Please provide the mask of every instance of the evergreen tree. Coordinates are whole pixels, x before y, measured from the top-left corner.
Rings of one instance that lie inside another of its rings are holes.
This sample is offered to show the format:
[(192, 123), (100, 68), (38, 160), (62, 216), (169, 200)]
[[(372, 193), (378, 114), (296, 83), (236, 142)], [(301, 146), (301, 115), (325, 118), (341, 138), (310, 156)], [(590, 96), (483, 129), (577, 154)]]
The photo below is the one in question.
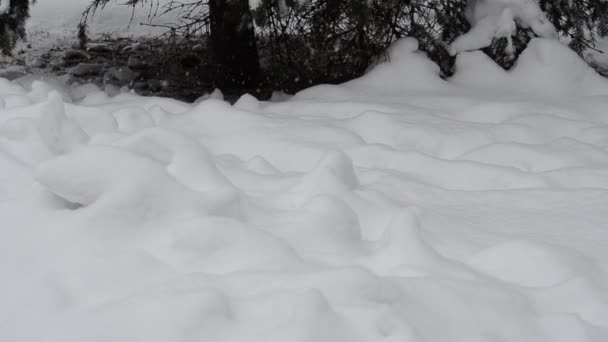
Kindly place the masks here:
[(547, 13), (549, 19), (561, 34), (572, 39), (569, 44), (572, 49), (580, 53), (587, 48), (594, 48), (598, 37), (604, 38), (608, 36), (608, 2), (604, 0), (541, 0), (540, 5), (541, 9)]
[[(207, 23), (210, 35), (209, 47), (215, 63), (221, 70), (222, 77), (216, 80), (217, 85), (223, 88), (250, 88), (255, 86), (258, 80), (259, 66), (257, 46), (253, 20), (248, 0), (210, 0), (206, 1), (193, 1), (186, 4), (179, 2), (170, 2), (168, 6), (164, 11), (178, 10), (183, 16), (187, 32), (190, 32), (190, 25), (200, 28), (200, 23)], [(86, 29), (86, 21), (90, 15), (94, 14), (96, 10), (107, 4), (111, 0), (93, 0), (83, 15), (83, 19), (79, 26), (79, 33)], [(133, 6), (147, 3), (151, 6), (158, 4), (157, 0), (129, 0), (126, 4)], [(80, 41), (86, 41), (85, 37), (81, 37)], [(198, 10), (202, 13), (192, 13)]]
[(226, 77), (222, 80), (218, 80), (220, 86), (249, 88), (254, 86), (258, 78), (259, 68), (258, 54), (252, 16), (248, 0), (209, 0), (210, 41), (213, 55), (218, 64), (226, 70)]
[[(30, 0), (1, 0), (0, 5), (0, 49), (2, 54), (7, 55), (11, 54), (17, 41), (26, 37), (25, 23), (29, 15)], [(33, 4), (36, 0), (32, 0)]]

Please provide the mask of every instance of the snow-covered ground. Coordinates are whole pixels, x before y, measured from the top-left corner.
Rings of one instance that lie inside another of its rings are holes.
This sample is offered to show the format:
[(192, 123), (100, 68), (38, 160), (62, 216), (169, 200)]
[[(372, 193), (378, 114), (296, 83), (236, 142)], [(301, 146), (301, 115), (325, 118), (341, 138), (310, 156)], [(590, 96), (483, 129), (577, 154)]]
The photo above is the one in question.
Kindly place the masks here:
[(416, 41), (406, 39), (392, 46), (390, 62), (378, 65), (364, 77), (339, 86), (317, 86), (281, 102), (260, 102), (246, 95), (233, 106), (213, 98), (193, 105), (166, 99), (123, 94), (112, 98), (90, 86), (67, 89), (55, 81), (20, 80), (23, 85), (0, 80), (0, 341), (63, 342), (335, 341), (464, 342), (607, 342), (608, 338), (608, 84), (568, 49), (555, 41), (535, 39), (511, 72), (505, 73), (479, 52), (465, 53), (458, 56), (458, 73), (448, 82), (437, 77), (437, 67), (416, 50)]

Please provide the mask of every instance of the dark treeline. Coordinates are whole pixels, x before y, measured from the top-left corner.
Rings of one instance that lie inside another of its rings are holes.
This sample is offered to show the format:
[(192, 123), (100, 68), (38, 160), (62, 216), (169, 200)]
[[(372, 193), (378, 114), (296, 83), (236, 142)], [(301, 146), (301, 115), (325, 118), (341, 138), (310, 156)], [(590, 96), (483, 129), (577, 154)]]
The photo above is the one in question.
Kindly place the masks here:
[[(336, 83), (351, 79), (361, 74), (368, 66), (373, 57), (383, 52), (396, 39), (411, 35), (419, 40), (420, 46), (440, 67), (444, 76), (453, 73), (453, 58), (449, 55), (447, 47), (456, 37), (468, 31), (470, 27), (464, 16), (467, 0), (261, 0), (256, 8), (250, 8), (248, 0), (173, 0), (162, 6), (155, 0), (128, 0), (126, 4), (134, 6), (148, 6), (152, 18), (171, 12), (179, 13), (179, 22), (166, 25), (168, 35), (205, 44), (208, 57), (201, 61), (218, 68), (216, 84), (220, 87), (254, 88), (264, 84), (277, 89), (293, 91), (322, 82)], [(608, 2), (601, 0), (540, 0), (539, 4), (561, 35), (569, 39), (571, 48), (580, 53), (594, 47), (596, 38), (608, 35)], [(0, 42), (4, 52), (10, 51), (15, 40), (23, 36), (23, 21), (27, 16), (28, 0), (11, 0), (11, 12), (0, 16), (17, 35), (0, 31)], [(506, 39), (497, 39), (484, 51), (502, 66), (509, 68), (534, 34), (530, 29), (520, 29), (513, 39), (515, 53), (505, 53)], [(111, 0), (93, 0), (85, 12), (80, 27), (81, 38), (85, 37), (86, 21)]]

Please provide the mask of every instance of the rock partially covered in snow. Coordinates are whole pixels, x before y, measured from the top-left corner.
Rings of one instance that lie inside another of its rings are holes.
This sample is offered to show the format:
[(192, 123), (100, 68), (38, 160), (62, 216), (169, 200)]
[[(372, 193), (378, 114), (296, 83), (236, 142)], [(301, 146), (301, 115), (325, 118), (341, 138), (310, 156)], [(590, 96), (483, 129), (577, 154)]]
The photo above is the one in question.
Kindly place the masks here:
[(136, 42), (123, 48), (121, 51), (122, 53), (141, 52), (150, 50), (150, 47), (140, 42)]
[(149, 67), (150, 66), (146, 60), (143, 57), (139, 56), (135, 56), (133, 55), (129, 57), (127, 64), (128, 67), (132, 69), (144, 69)]
[(31, 68), (44, 68), (48, 63), (49, 62), (45, 59), (41, 57), (37, 57), (30, 59), (27, 63), (27, 65)]
[(0, 77), (8, 80), (11, 81), (27, 75), (26, 69), (24, 67), (20, 66), (12, 66), (5, 69), (0, 70)]
[(87, 48), (88, 51), (96, 52), (101, 53), (109, 53), (113, 52), (113, 49), (111, 45), (109, 44), (102, 43), (99, 43), (95, 44), (90, 44)]
[(100, 64), (94, 63), (79, 63), (79, 64), (69, 70), (69, 74), (76, 76), (98, 75), (102, 72), (103, 68), (104, 67)]
[(71, 61), (80, 60), (90, 59), (90, 56), (81, 50), (72, 49), (70, 50), (66, 50), (63, 54), (63, 59), (67, 61)]
[(109, 84), (124, 85), (128, 84), (133, 81), (138, 77), (138, 73), (133, 71), (127, 65), (122, 67), (113, 67), (109, 69), (106, 73), (104, 77), (104, 83)]
[(205, 46), (202, 44), (197, 44), (193, 46), (192, 49), (193, 52), (203, 52), (205, 50)]

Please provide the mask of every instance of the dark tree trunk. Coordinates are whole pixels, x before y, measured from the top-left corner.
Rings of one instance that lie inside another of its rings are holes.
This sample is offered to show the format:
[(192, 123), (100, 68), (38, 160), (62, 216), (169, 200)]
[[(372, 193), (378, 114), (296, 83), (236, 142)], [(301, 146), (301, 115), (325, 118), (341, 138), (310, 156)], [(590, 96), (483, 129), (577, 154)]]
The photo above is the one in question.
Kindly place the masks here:
[(9, 7), (5, 13), (0, 13), (0, 49), (3, 55), (10, 55), (15, 46), (15, 43), (20, 39), (24, 39), (26, 34), (25, 27), (25, 23), (29, 15), (29, 0), (10, 0)]
[(248, 0), (209, 0), (211, 40), (211, 46), (215, 60), (224, 71), (224, 77), (217, 82), (220, 87), (252, 88), (257, 84), (259, 73), (259, 61), (252, 16)]

